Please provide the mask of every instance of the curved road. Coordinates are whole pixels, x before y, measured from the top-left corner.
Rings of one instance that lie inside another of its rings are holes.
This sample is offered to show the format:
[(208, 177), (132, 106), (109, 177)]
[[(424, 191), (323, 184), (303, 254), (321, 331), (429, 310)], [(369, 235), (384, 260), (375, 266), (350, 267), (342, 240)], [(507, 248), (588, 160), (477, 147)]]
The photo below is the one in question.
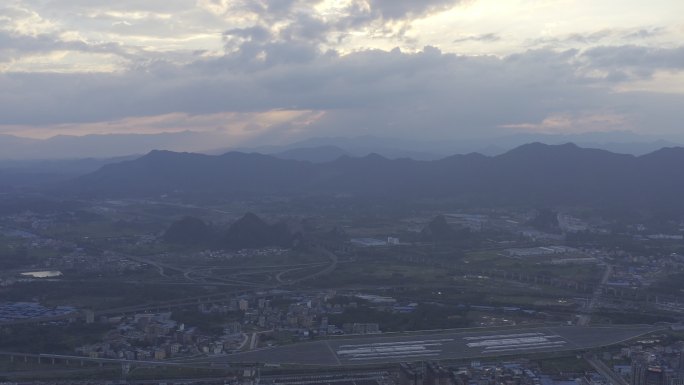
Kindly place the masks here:
[(323, 248), (318, 247), (315, 250), (326, 255), (330, 260), (330, 264), (325, 268), (319, 271), (303, 277), (297, 279), (285, 281), (281, 277), (286, 273), (302, 269), (303, 268), (292, 269), (281, 272), (276, 276), (276, 280), (283, 285), (291, 285), (322, 276), (330, 273), (336, 269), (339, 262), (338, 257), (333, 253)]

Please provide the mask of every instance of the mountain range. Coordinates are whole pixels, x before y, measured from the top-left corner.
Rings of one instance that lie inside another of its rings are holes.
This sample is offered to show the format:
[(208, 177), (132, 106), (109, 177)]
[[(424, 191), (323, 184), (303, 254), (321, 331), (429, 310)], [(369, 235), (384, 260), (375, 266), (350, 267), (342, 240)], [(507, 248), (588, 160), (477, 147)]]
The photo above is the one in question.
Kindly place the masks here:
[(641, 156), (618, 154), (602, 150), (581, 148), (574, 144), (552, 145), (535, 143), (524, 145), (500, 155), (488, 156), (476, 153), (452, 156), (432, 161), (407, 159), (388, 159), (376, 154), (356, 158), (347, 156), (321, 163), (284, 159), (262, 154), (233, 152), (217, 155), (155, 151), (135, 160), (106, 165), (97, 171), (80, 177), (62, 186), (69, 192), (99, 196), (122, 197), (158, 196), (163, 194), (194, 193), (234, 195), (318, 195), (368, 197), (383, 197), (395, 199), (448, 199), (477, 204), (590, 205), (614, 205), (684, 207), (681, 197), (684, 191), (684, 147), (666, 148)]
[[(678, 146), (679, 141), (638, 134), (628, 131), (614, 131), (610, 132), (593, 132), (578, 134), (557, 134), (523, 133), (487, 138), (450, 140), (409, 140), (398, 138), (388, 138), (369, 135), (354, 137), (315, 137), (285, 145), (233, 148), (224, 148), (206, 153), (218, 155), (229, 151), (254, 152), (290, 159), (317, 161), (319, 157), (310, 157), (311, 152), (321, 152), (327, 149), (334, 149), (333, 153), (342, 153), (355, 157), (360, 157), (375, 153), (391, 159), (408, 158), (419, 160), (437, 160), (455, 154), (466, 154), (474, 152), (489, 156), (499, 155), (524, 144), (537, 142), (551, 144), (575, 143), (584, 148), (596, 148), (618, 153), (637, 155), (643, 155), (665, 147)], [(335, 160), (328, 155), (324, 160)]]

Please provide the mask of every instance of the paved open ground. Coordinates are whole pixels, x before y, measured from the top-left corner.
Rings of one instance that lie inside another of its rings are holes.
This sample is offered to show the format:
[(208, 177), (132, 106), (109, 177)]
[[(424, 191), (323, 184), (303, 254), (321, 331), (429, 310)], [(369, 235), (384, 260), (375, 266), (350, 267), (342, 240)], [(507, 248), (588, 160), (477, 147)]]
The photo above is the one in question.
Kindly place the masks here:
[(420, 333), (396, 336), (358, 337), (339, 338), (258, 350), (230, 355), (215, 359), (230, 363), (257, 363), (332, 366), (375, 364), (411, 361), (457, 359), (501, 356), (517, 354), (577, 350), (611, 345), (643, 335), (656, 330), (653, 326), (631, 326), (579, 327), (576, 326), (505, 329), (494, 331), (484, 331), (456, 330), (440, 332)]

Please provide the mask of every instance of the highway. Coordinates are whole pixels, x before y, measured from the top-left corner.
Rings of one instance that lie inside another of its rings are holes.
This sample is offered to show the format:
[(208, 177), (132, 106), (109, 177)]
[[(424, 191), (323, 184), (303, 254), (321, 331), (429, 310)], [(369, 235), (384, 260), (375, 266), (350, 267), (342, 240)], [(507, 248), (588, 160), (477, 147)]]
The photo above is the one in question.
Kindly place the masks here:
[(606, 284), (609, 280), (612, 275), (613, 271), (613, 265), (606, 265), (606, 269), (603, 275), (599, 285), (595, 288), (591, 297), (588, 303), (584, 314), (580, 315), (578, 324), (581, 326), (585, 326), (590, 324), (592, 314), (598, 303), (602, 294), (603, 289)]
[[(303, 277), (297, 279), (284, 281), (282, 278), (282, 273), (277, 276), (277, 280), (283, 285), (291, 285), (313, 279), (330, 273), (336, 269), (338, 265), (339, 261), (338, 257), (333, 253), (323, 248), (319, 247), (314, 250), (320, 253), (324, 254), (330, 260), (330, 264), (323, 269), (319, 271)], [(289, 271), (283, 272), (285, 273)]]
[(251, 336), (250, 344), (249, 346), (249, 350), (255, 350), (256, 347), (258, 342), (259, 337), (257, 332), (253, 332)]
[(126, 364), (142, 366), (165, 367), (207, 368), (207, 364), (203, 363), (168, 360), (153, 361), (141, 360), (114, 359), (106, 358), (94, 358), (82, 356), (64, 355), (56, 354), (38, 353), (4, 352), (0, 351), (0, 356), (10, 357), (15, 360), (31, 360), (41, 362), (47, 364), (65, 362), (80, 363), (78, 362), (101, 364)]
[(607, 379), (611, 385), (630, 385), (623, 377), (616, 373), (612, 370), (604, 363), (599, 359), (588, 353), (583, 356), (587, 362), (593, 368), (601, 375)]

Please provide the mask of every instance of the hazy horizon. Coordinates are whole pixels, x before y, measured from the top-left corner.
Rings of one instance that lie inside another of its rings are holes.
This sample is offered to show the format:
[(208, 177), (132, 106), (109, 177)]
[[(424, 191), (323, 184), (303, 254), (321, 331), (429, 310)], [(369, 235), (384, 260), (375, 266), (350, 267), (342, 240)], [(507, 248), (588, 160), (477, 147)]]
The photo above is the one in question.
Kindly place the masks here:
[(0, 134), (0, 161), (60, 160), (93, 158), (98, 159), (111, 159), (142, 155), (154, 150), (202, 153), (215, 155), (232, 151), (261, 153), (302, 160), (321, 159), (332, 160), (341, 155), (362, 156), (374, 153), (390, 158), (411, 158), (417, 160), (434, 160), (457, 154), (478, 153), (490, 156), (499, 155), (523, 145), (536, 142), (551, 145), (573, 143), (580, 147), (602, 149), (610, 152), (637, 155), (643, 155), (667, 147), (680, 147), (684, 141), (676, 137), (666, 138), (650, 135), (640, 135), (629, 131), (595, 132), (576, 134), (546, 134), (524, 133), (479, 139), (443, 140), (414, 140), (397, 137), (383, 137), (371, 135), (349, 136), (310, 137), (283, 143), (262, 143), (258, 142), (234, 143), (224, 134), (187, 131), (169, 133), (89, 134), (81, 136), (61, 135), (43, 139), (27, 138)]

